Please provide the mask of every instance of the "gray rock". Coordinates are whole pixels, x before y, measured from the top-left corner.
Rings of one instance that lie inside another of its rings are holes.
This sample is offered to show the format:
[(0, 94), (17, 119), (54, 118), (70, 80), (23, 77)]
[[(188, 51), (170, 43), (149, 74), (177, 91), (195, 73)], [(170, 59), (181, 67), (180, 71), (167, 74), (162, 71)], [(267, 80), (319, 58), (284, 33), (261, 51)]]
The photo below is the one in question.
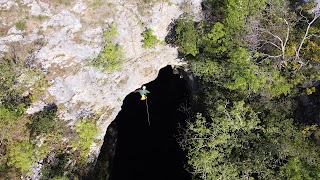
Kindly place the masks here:
[[(6, 36), (0, 38), (0, 51), (7, 51), (7, 43), (14, 42), (28, 43), (41, 39), (45, 41), (44, 46), (35, 52), (36, 62), (41, 64), (50, 85), (45, 96), (32, 104), (27, 113), (32, 114), (42, 109), (46, 104), (54, 103), (63, 108), (58, 108), (58, 115), (62, 120), (66, 120), (72, 128), (79, 118), (104, 110), (97, 122), (101, 133), (95, 138), (102, 141), (109, 125), (115, 118), (121, 109), (122, 100), (131, 92), (156, 78), (160, 69), (168, 65), (177, 66), (184, 64), (178, 58), (178, 53), (176, 48), (166, 45), (159, 45), (152, 49), (142, 49), (143, 41), (142, 32), (147, 28), (153, 29), (156, 35), (160, 40), (164, 41), (169, 24), (183, 13), (179, 8), (182, 3), (189, 3), (191, 11), (199, 14), (201, 6), (201, 0), (184, 1), (180, 0), (171, 0), (172, 4), (160, 2), (151, 7), (140, 8), (141, 4), (124, 0), (108, 0), (96, 7), (89, 4), (87, 0), (79, 0), (68, 6), (53, 5), (50, 1), (46, 3), (39, 0), (23, 0), (22, 3), (28, 6), (21, 6), (21, 11), (28, 11), (22, 16), (48, 16), (40, 23), (34, 23), (32, 28), (24, 32), (17, 30), (13, 24)], [(88, 65), (88, 59), (96, 58), (103, 47), (103, 31), (112, 22), (116, 24), (119, 35), (114, 41), (125, 49), (125, 57), (122, 67), (114, 72), (103, 72)], [(102, 144), (93, 143), (91, 149), (89, 161), (93, 161), (98, 155)], [(9, 9), (13, 6), (19, 6), (12, 0), (0, 0), (0, 9)], [(35, 165), (33, 179), (39, 179), (41, 166)], [(1, 23), (6, 22), (6, 17), (2, 17)], [(106, 12), (111, 12), (107, 15), (100, 15)]]

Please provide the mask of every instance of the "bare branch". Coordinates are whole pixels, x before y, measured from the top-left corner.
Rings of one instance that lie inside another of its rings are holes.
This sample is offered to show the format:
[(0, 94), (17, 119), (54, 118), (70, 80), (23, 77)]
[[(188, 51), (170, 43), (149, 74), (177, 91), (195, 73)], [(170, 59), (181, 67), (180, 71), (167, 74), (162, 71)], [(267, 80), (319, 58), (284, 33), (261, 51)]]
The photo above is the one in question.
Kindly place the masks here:
[(304, 42), (307, 38), (309, 31), (310, 28), (313, 23), (319, 18), (320, 14), (320, 13), (316, 11), (315, 14), (315, 15), (312, 21), (311, 22), (307, 22), (308, 24), (308, 26), (305, 32), (305, 34), (303, 38), (304, 39), (302, 39), (297, 51), (296, 52), (296, 59), (300, 60), (298, 59), (300, 59), (299, 55), (300, 57), (300, 51)]
[(285, 22), (287, 26), (287, 32), (285, 41), (283, 45), (284, 45), (285, 48), (287, 43), (288, 42), (290, 30), (290, 27), (288, 21), (285, 19), (283, 19)]
[(277, 58), (282, 57), (282, 54), (274, 56), (273, 55), (265, 54), (263, 55), (263, 59), (256, 63), (260, 64), (264, 62), (266, 60), (270, 58)]
[(271, 31), (264, 30), (265, 32), (277, 39), (281, 42), (282, 45), (283, 43), (282, 39), (278, 36), (270, 32)]
[(283, 43), (282, 50), (282, 58), (284, 61), (285, 57), (285, 49), (289, 38), (290, 28), (289, 24), (286, 19), (283, 19), (285, 22), (287, 26), (287, 30), (285, 42)]
[(300, 16), (305, 20), (300, 20), (307, 23), (309, 23), (309, 21), (307, 17), (302, 14), (302, 8), (299, 12)]
[(286, 35), (284, 40), (277, 35), (273, 33), (268, 30), (263, 30), (264, 32), (270, 35), (276, 39), (280, 42), (280, 45), (278, 45), (275, 43), (270, 41), (266, 41), (261, 47), (265, 45), (266, 44), (270, 44), (279, 49), (279, 51), (280, 49), (282, 53), (281, 55), (273, 56), (268, 55), (268, 57), (267, 58), (282, 57), (282, 60), (285, 60), (285, 50), (287, 43), (289, 39), (290, 30), (290, 26), (287, 20), (282, 18), (278, 18), (284, 21), (286, 25)]
[(311, 34), (307, 36), (307, 39), (313, 37), (318, 37), (319, 39), (320, 35), (315, 34)]
[(282, 50), (281, 47), (270, 41), (264, 41), (264, 43), (260, 46), (257, 48), (259, 49), (263, 47), (263, 46), (267, 44), (271, 44), (272, 45), (280, 50)]
[(266, 58), (278, 58), (282, 56), (282, 54), (274, 56), (268, 55), (267, 54), (268, 57)]
[(294, 73), (295, 73), (301, 69), (301, 68), (307, 64), (308, 64), (309, 61), (308, 61), (305, 63), (299, 60), (298, 63), (300, 64), (299, 69), (298, 67), (295, 71), (294, 69)]

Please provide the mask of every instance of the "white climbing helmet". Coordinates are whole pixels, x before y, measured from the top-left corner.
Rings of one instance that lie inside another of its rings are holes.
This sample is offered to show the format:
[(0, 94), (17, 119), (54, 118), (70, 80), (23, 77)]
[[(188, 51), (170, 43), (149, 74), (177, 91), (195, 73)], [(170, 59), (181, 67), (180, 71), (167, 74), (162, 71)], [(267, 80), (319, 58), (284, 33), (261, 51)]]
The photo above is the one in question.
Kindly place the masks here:
[(142, 86), (142, 89), (145, 90), (146, 88), (146, 86)]

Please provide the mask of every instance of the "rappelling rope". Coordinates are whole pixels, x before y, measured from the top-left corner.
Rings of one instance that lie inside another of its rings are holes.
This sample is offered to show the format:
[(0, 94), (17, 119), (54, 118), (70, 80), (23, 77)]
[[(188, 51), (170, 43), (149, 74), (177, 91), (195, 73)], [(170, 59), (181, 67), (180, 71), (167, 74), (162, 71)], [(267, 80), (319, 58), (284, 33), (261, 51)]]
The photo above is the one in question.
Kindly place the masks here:
[(148, 107), (147, 99), (145, 100), (146, 102), (147, 113), (149, 126), (150, 126), (149, 114)]

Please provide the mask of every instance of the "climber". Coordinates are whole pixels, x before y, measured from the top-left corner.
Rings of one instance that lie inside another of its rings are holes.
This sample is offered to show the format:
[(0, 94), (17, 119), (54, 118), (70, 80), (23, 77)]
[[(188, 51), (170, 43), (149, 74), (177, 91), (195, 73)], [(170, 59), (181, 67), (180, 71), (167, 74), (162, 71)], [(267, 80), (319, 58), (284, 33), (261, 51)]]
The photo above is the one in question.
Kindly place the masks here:
[(141, 100), (146, 100), (148, 92), (149, 93), (150, 93), (147, 89), (146, 91), (146, 86), (142, 86), (142, 89), (140, 89), (133, 92), (139, 92), (141, 96)]
[(143, 87), (133, 92), (139, 92), (141, 96), (141, 100), (145, 100), (147, 113), (148, 121), (150, 127), (150, 120), (148, 106), (147, 98), (147, 94), (151, 92), (147, 90), (146, 91), (146, 86), (141, 86)]

